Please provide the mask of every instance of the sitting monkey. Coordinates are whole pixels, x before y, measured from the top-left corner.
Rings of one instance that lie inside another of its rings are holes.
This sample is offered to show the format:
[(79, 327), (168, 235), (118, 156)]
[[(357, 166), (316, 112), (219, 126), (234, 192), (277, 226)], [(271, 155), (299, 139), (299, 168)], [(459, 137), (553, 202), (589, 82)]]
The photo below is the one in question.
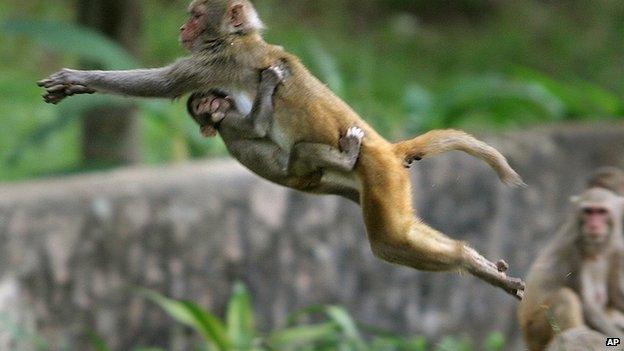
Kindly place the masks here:
[(584, 326), (575, 328), (569, 329), (556, 336), (548, 346), (546, 351), (601, 351), (608, 350), (611, 348), (605, 346), (605, 342), (608, 338), (606, 335), (599, 333)]
[(562, 229), (539, 255), (528, 273), (525, 298), (520, 304), (518, 314), (523, 336), (530, 351), (542, 351), (557, 333), (585, 326), (611, 337), (622, 337), (624, 332), (624, 291), (620, 284), (622, 268), (621, 259), (624, 252), (624, 245), (622, 237), (622, 210), (624, 206), (624, 198), (605, 189), (596, 187), (587, 190), (572, 200), (575, 206), (575, 210)]
[(236, 102), (224, 92), (214, 89), (206, 93), (198, 92), (191, 95), (187, 101), (187, 110), (200, 127), (201, 134), (211, 138), (219, 132), (230, 154), (250, 170), (262, 177), (281, 185), (304, 191), (340, 195), (359, 204), (359, 192), (354, 188), (345, 187), (327, 180), (324, 174), (323, 169), (330, 169), (336, 172), (351, 172), (359, 155), (361, 143), (364, 133), (359, 127), (351, 127), (339, 140), (340, 150), (324, 144), (301, 142), (294, 145), (291, 153), (285, 150), (267, 136), (265, 131), (270, 127), (273, 111), (273, 93), (287, 73), (286, 68), (281, 65), (274, 65), (262, 71), (258, 93), (249, 114), (245, 116), (240, 112)]

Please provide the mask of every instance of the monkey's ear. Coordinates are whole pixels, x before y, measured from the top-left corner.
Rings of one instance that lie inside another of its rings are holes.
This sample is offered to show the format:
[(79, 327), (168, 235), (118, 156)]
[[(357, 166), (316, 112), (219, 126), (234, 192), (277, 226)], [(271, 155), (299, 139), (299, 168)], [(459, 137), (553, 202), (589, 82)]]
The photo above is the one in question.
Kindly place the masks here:
[(226, 15), (225, 26), (225, 31), (230, 34), (235, 33), (247, 33), (262, 30), (263, 25), (256, 11), (248, 1), (235, 1), (230, 4)]

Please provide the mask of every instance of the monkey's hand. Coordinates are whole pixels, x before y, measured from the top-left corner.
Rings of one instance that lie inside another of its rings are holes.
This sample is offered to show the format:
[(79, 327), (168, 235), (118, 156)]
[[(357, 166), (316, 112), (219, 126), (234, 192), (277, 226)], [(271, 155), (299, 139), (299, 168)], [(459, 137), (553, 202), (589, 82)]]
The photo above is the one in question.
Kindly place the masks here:
[(95, 90), (86, 86), (86, 84), (81, 77), (80, 71), (68, 69), (62, 69), (62, 70), (51, 75), (47, 78), (37, 82), (37, 85), (46, 89), (46, 92), (43, 96), (45, 102), (48, 103), (57, 104), (65, 98), (77, 94), (91, 94), (95, 92)]
[(261, 73), (261, 84), (265, 84), (268, 86), (276, 86), (280, 83), (290, 74), (287, 68), (285, 63), (280, 61), (279, 63), (274, 64), (266, 69)]
[(348, 129), (346, 134), (339, 139), (339, 147), (342, 152), (349, 155), (353, 155), (357, 158), (359, 154), (362, 141), (365, 135), (363, 130), (356, 126), (353, 126)]
[(197, 97), (197, 101), (193, 101), (191, 105), (193, 106), (193, 117), (200, 125), (200, 129), (203, 136), (208, 137), (214, 137), (217, 133), (217, 125), (223, 120), (233, 107), (233, 102), (229, 96), (221, 97), (212, 94), (204, 96)]

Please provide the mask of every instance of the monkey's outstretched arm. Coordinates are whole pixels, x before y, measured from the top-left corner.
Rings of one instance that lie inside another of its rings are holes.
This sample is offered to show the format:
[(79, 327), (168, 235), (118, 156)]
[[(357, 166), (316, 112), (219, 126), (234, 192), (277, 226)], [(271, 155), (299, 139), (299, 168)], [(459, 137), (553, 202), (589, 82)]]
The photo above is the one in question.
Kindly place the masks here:
[(46, 88), (45, 102), (56, 104), (66, 97), (78, 94), (100, 92), (131, 96), (146, 97), (174, 98), (199, 87), (201, 83), (208, 82), (215, 74), (210, 74), (209, 65), (205, 65), (206, 69), (199, 70), (200, 64), (189, 58), (179, 60), (168, 66), (159, 68), (116, 71), (87, 71), (67, 69), (63, 69), (38, 82), (39, 86)]

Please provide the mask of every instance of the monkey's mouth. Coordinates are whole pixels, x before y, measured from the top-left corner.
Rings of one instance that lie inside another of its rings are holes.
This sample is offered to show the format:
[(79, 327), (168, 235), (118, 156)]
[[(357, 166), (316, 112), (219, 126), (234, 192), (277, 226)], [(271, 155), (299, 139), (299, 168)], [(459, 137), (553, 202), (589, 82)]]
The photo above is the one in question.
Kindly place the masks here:
[(602, 244), (607, 241), (607, 236), (601, 233), (586, 233), (586, 234), (583, 238), (583, 242), (587, 244), (593, 245)]

